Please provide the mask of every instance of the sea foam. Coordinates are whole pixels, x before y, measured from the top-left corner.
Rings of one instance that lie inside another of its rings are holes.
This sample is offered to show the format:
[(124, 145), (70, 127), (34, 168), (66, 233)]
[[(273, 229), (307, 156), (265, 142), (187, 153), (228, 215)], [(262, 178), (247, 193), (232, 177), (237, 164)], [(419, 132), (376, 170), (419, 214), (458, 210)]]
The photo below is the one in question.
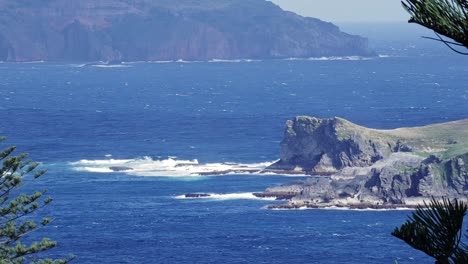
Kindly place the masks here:
[(131, 65), (121, 64), (97, 64), (93, 65), (89, 65), (92, 67), (105, 68), (125, 68), (132, 67)]
[[(184, 177), (189, 176), (239, 174), (258, 174), (274, 162), (253, 163), (249, 164), (229, 162), (223, 163), (200, 163), (197, 159), (191, 160), (179, 160), (174, 157), (170, 157), (165, 159), (154, 159), (151, 157), (145, 157), (133, 159), (119, 159), (83, 160), (68, 163), (73, 170), (80, 171), (84, 171), (96, 173), (123, 173), (135, 176), (179, 176)], [(118, 170), (111, 168), (119, 168)]]
[(297, 61), (297, 60), (300, 61), (352, 61), (371, 60), (375, 58), (371, 57), (353, 56), (345, 56), (339, 57), (334, 56), (330, 57), (320, 57), (300, 58), (289, 58), (284, 60)]
[(275, 198), (274, 197), (268, 198), (258, 197), (256, 196), (252, 193), (228, 193), (224, 194), (210, 193), (205, 193), (210, 196), (200, 197), (186, 197), (185, 195), (181, 195), (174, 197), (177, 199), (190, 199), (188, 200), (197, 199), (201, 199), (220, 200), (275, 200)]

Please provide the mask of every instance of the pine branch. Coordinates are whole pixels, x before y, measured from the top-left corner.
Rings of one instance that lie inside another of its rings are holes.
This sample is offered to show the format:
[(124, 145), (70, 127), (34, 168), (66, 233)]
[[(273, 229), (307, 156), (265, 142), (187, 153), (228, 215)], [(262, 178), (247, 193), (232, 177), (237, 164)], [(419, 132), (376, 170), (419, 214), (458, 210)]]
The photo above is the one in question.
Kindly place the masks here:
[(457, 256), (463, 257), (463, 246), (460, 245), (461, 241), (461, 233), (464, 217), (468, 208), (467, 203), (455, 199), (452, 203), (449, 199), (443, 198), (441, 202), (433, 198), (431, 202), (422, 206), (418, 206), (416, 210), (409, 218), (406, 223), (399, 228), (395, 228), (392, 235), (404, 241), (409, 245), (414, 248), (421, 251), (434, 258), (442, 263), (448, 263), (448, 259)]
[[(468, 0), (406, 0), (402, 2), (404, 9), (412, 16), (409, 20), (410, 23), (416, 23), (427, 28), (432, 30), (437, 33), (453, 40), (458, 45), (463, 46), (468, 48)], [(447, 44), (453, 44), (442, 40), (450, 49), (458, 53), (466, 55), (466, 54), (455, 49)]]
[[(42, 259), (36, 260), (35, 256), (38, 253), (46, 251), (56, 246), (56, 242), (47, 239), (34, 243), (29, 246), (22, 245), (20, 241), (32, 233), (37, 231), (50, 224), (52, 220), (48, 218), (43, 218), (42, 222), (37, 224), (32, 220), (21, 222), (20, 219), (31, 219), (31, 215), (48, 205), (53, 199), (43, 197), (47, 190), (38, 191), (28, 195), (23, 194), (17, 195), (19, 190), (32, 183), (44, 174), (45, 170), (36, 170), (39, 164), (26, 159), (29, 154), (22, 154), (15, 156), (11, 156), (16, 147), (9, 147), (0, 152), (0, 160), (1, 164), (0, 169), (0, 263), (17, 264), (23, 264), (27, 259), (29, 263), (44, 264), (62, 264), (70, 262), (74, 257), (66, 259)], [(22, 181), (31, 174), (33, 178), (27, 181)], [(6, 138), (0, 136), (0, 143)]]

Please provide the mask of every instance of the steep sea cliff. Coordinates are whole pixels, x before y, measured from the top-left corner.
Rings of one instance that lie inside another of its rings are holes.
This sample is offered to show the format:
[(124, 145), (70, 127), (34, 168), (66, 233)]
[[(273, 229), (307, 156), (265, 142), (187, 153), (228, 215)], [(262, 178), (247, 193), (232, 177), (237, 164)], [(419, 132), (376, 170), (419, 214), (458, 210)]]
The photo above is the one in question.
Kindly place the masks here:
[(369, 129), (340, 118), (321, 119), (312, 117), (301, 116), (287, 122), (285, 135), (281, 145), (281, 159), (267, 169), (296, 173), (300, 172), (316, 176), (305, 180), (268, 189), (259, 196), (289, 195), (291, 201), (285, 205), (276, 205), (272, 208), (287, 208), (327, 206), (354, 206), (389, 207), (414, 205), (432, 197), (445, 197), (467, 199), (468, 195), (468, 119), (429, 126), (388, 130)]
[(16, 62), (29, 61), (111, 61), (115, 62), (126, 61), (205, 60), (218, 59), (265, 59), (274, 58), (340, 56), (375, 56), (368, 46), (367, 39), (342, 32), (337, 26), (314, 18), (307, 18), (283, 10), (269, 1), (257, 0), (202, 0), (198, 1), (182, 0), (138, 0), (134, 1), (114, 0), (72, 0), (62, 1), (54, 0), (34, 2), (28, 1), (0, 0), (0, 61), (12, 61)]

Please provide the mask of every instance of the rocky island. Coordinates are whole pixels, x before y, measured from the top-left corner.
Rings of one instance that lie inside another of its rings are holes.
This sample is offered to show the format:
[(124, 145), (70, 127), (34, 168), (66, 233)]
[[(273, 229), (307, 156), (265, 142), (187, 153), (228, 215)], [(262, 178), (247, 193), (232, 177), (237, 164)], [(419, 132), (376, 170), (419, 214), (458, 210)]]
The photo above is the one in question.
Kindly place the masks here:
[(31, 61), (76, 61), (91, 62), (104, 61), (113, 62), (132, 61), (201, 60), (224, 59), (269, 59), (274, 58), (338, 56), (375, 56), (374, 52), (369, 49), (367, 39), (341, 32), (337, 26), (317, 19), (304, 17), (283, 10), (269, 1), (261, 0), (134, 0), (50, 0), (32, 1), (0, 0), (0, 61), (20, 62)]
[(419, 127), (384, 130), (365, 128), (338, 117), (326, 119), (301, 116), (287, 122), (285, 135), (281, 145), (281, 159), (266, 170), (273, 171), (310, 174), (315, 176), (306, 179), (281, 186), (270, 188), (258, 195), (266, 197), (270, 196), (289, 197), (289, 203), (269, 206), (273, 208), (327, 207), (331, 206), (361, 208), (384, 208), (411, 207), (433, 197), (443, 197), (467, 199), (468, 195), (468, 119), (446, 123)]

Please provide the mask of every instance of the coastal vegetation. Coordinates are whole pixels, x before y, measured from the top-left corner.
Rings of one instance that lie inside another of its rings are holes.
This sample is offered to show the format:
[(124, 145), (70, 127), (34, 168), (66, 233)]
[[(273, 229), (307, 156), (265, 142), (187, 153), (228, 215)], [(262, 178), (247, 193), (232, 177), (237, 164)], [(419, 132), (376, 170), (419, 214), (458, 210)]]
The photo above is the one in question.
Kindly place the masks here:
[(437, 260), (435, 264), (447, 264), (451, 263), (460, 264), (468, 263), (468, 246), (462, 242), (462, 235), (463, 221), (467, 211), (468, 205), (465, 201), (457, 200), (450, 200), (445, 198), (440, 200), (432, 199), (429, 204), (425, 203), (417, 207), (405, 224), (393, 231), (392, 235), (404, 241), (412, 247), (423, 252)]
[(339, 117), (329, 118), (320, 118), (304, 116), (299, 116), (287, 122), (284, 137), (281, 143), (281, 160), (270, 169), (281, 168), (298, 171), (299, 170), (309, 174), (321, 174), (321, 168), (326, 172), (337, 171), (346, 167), (357, 167), (370, 166), (380, 160), (386, 159), (393, 153), (403, 152), (413, 154), (425, 159), (432, 159), (442, 161), (448, 161), (455, 158), (464, 159), (468, 149), (468, 119), (417, 127), (409, 127), (383, 130), (364, 127)]
[[(468, 55), (468, 52), (458, 49), (463, 47), (468, 48), (468, 0), (406, 0), (402, 2), (404, 7), (409, 13), (411, 16), (409, 23), (416, 23), (434, 31), (437, 38), (424, 37), (445, 43), (449, 48), (458, 53)], [(453, 40), (452, 42), (441, 37), (442, 35)]]
[(300, 116), (287, 122), (283, 140), (281, 144), (281, 159), (266, 170), (289, 174), (302, 173), (322, 177), (313, 177), (305, 180), (267, 189), (262, 195), (268, 196), (283, 194), (291, 196), (287, 204), (273, 206), (270, 208), (325, 207), (331, 206), (384, 208), (405, 207), (413, 207), (434, 197), (444, 197), (466, 199), (468, 180), (468, 119), (417, 127), (411, 127), (383, 130), (363, 127), (339, 117), (322, 119), (314, 117)]
[[(40, 264), (64, 264), (69, 262), (73, 258), (65, 259), (40, 259), (40, 253), (56, 247), (57, 243), (45, 237), (40, 241), (27, 244), (20, 242), (28, 237), (32, 233), (48, 225), (52, 222), (51, 218), (45, 217), (39, 220), (38, 211), (52, 202), (52, 198), (45, 196), (48, 190), (35, 191), (28, 194), (22, 193), (23, 189), (26, 184), (34, 184), (34, 181), (39, 179), (47, 171), (43, 170), (38, 170), (39, 163), (30, 161), (27, 154), (14, 155), (15, 147), (11, 146), (6, 148), (0, 152), (0, 160), (1, 164), (0, 173), (0, 263), (9, 264), (33, 263)], [(0, 143), (4, 141), (5, 137), (0, 137)]]
[[(436, 264), (446, 264), (450, 263), (459, 264), (468, 263), (468, 246), (462, 242), (462, 233), (463, 223), (468, 206), (466, 193), (460, 200), (443, 197), (441, 201), (433, 198), (429, 204), (424, 201), (424, 206), (418, 205), (417, 209), (401, 227), (394, 230), (391, 235), (399, 238), (412, 247), (419, 250), (436, 259)], [(461, 47), (468, 48), (468, 0), (407, 0), (401, 3), (411, 16), (410, 23), (416, 23), (433, 30), (437, 37), (436, 41), (441, 41), (452, 50), (459, 54), (468, 55), (468, 53), (457, 49)], [(433, 165), (434, 171), (439, 173), (441, 181), (449, 183), (466, 176), (466, 165), (463, 172), (451, 162), (447, 162), (442, 166)], [(458, 155), (457, 162), (465, 165), (468, 156), (466, 143), (453, 147), (445, 148), (441, 158), (449, 159)], [(447, 140), (444, 135), (433, 131), (432, 135), (439, 139)], [(458, 128), (448, 130), (453, 135), (459, 132)], [(447, 143), (457, 145), (457, 140), (450, 139)], [(456, 42), (449, 41), (441, 37), (442, 34)], [(463, 189), (467, 188), (465, 183)]]

